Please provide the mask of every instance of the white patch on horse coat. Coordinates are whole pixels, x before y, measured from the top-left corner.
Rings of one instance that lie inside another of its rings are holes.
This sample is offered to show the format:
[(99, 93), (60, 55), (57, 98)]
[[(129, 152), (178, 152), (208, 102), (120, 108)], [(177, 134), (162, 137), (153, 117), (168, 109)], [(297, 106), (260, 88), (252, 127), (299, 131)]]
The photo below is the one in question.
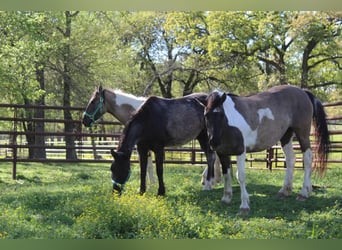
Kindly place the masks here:
[(259, 123), (261, 123), (262, 119), (265, 117), (269, 119), (274, 120), (274, 117), (272, 111), (268, 108), (264, 108), (266, 109), (259, 109), (257, 112), (259, 116)]
[[(235, 108), (235, 104), (231, 98), (228, 95), (223, 105), (226, 117), (228, 118), (228, 125), (231, 126), (237, 127), (241, 132), (244, 140), (244, 144), (247, 149), (253, 149), (253, 148), (257, 141), (258, 133), (258, 128), (259, 126), (254, 130), (253, 131), (241, 113)], [(271, 120), (274, 120), (274, 116), (270, 108), (263, 108), (265, 109), (260, 109), (257, 111), (259, 118), (259, 124), (261, 123), (264, 117), (265, 117)]]
[(257, 138), (257, 129), (253, 131), (246, 121), (244, 117), (235, 108), (235, 104), (232, 100), (228, 95), (223, 105), (224, 111), (226, 116), (228, 119), (228, 125), (231, 126), (237, 127), (241, 132), (244, 140), (244, 143), (245, 147), (251, 148), (255, 145)]
[(120, 106), (124, 104), (131, 105), (134, 109), (138, 109), (142, 103), (147, 99), (143, 97), (137, 97), (133, 95), (121, 92), (122, 91), (115, 91), (116, 99), (116, 103), (119, 107)]

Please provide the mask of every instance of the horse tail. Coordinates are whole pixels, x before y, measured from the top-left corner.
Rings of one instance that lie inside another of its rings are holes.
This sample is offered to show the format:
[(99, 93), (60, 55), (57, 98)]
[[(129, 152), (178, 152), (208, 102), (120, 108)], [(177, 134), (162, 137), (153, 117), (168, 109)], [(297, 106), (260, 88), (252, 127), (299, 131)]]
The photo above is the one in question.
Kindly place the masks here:
[(312, 103), (314, 112), (313, 113), (313, 123), (315, 130), (315, 145), (316, 143), (315, 151), (315, 155), (316, 161), (314, 165), (314, 170), (318, 170), (319, 174), (323, 175), (326, 170), (327, 166), (327, 161), (330, 150), (330, 141), (328, 127), (326, 119), (326, 114), (323, 106), (320, 100), (316, 97), (309, 91), (305, 90), (310, 99)]

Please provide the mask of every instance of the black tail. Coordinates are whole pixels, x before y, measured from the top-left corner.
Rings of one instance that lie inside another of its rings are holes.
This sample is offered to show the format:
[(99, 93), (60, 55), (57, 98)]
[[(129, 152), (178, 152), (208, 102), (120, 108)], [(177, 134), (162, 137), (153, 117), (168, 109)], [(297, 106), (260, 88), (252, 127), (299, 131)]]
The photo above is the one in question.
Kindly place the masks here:
[(313, 124), (315, 128), (315, 143), (316, 145), (315, 150), (315, 154), (316, 162), (313, 168), (319, 172), (322, 176), (326, 170), (327, 166), (327, 162), (328, 156), (330, 149), (330, 141), (328, 128), (326, 118), (326, 114), (323, 106), (320, 100), (314, 96), (311, 92), (305, 91), (308, 95), (313, 105), (314, 110), (313, 119)]

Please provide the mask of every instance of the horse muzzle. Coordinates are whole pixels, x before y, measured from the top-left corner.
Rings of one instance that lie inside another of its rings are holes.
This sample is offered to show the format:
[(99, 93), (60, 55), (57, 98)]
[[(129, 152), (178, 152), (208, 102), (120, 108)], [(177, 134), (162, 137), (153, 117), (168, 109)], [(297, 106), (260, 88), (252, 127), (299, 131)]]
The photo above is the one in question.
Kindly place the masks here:
[(113, 194), (116, 193), (120, 196), (121, 196), (123, 188), (123, 185), (121, 184), (119, 184), (114, 181), (112, 181), (113, 185), (112, 190)]
[(88, 118), (84, 117), (82, 121), (82, 122), (85, 127), (91, 127), (92, 121)]

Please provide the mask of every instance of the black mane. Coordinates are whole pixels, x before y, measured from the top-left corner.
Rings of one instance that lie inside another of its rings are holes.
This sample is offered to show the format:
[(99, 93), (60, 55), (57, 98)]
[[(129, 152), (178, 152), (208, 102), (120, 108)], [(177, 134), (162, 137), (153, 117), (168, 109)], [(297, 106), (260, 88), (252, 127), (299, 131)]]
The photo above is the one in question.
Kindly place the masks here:
[(158, 101), (158, 97), (152, 96), (151, 96), (134, 112), (133, 113), (130, 119), (127, 123), (121, 135), (119, 143), (118, 148), (120, 148), (122, 144), (122, 142), (131, 129), (133, 124), (140, 122), (142, 123), (150, 121), (151, 114), (153, 114), (153, 112), (157, 112), (159, 111), (155, 108)]

